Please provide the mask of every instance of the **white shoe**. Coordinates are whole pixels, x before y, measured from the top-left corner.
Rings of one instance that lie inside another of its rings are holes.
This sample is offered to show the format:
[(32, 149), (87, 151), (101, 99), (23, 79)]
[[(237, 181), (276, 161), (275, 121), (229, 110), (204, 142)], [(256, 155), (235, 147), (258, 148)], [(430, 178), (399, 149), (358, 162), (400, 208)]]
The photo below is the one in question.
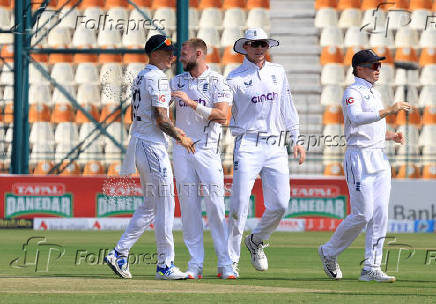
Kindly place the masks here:
[(173, 264), (171, 264), (171, 266), (164, 268), (157, 266), (156, 274), (155, 278), (157, 279), (164, 280), (183, 280), (188, 278), (188, 276), (186, 273), (182, 272)]
[(318, 252), (322, 262), (324, 270), (328, 277), (337, 280), (342, 279), (342, 273), (336, 259), (336, 257), (332, 256), (325, 256), (322, 250), (322, 246), (318, 247)]
[[(239, 278), (239, 269), (238, 264), (237, 262), (233, 262), (233, 264), (231, 266), (233, 272), (235, 276), (235, 278)], [(218, 278), (222, 278), (224, 269), (226, 266), (222, 266), (217, 268), (217, 276)]]
[(396, 279), (394, 276), (390, 276), (385, 273), (379, 269), (373, 270), (363, 270), (363, 268), (359, 279), (359, 280), (368, 282), (370, 281), (383, 282), (387, 282), (391, 283), (396, 281)]
[(268, 261), (263, 249), (267, 247), (269, 245), (264, 245), (262, 241), (258, 244), (256, 244), (253, 240), (253, 234), (249, 234), (245, 239), (245, 244), (251, 255), (251, 262), (254, 268), (259, 271), (264, 271), (268, 270)]
[(230, 265), (223, 266), (222, 269), (222, 274), (221, 278), (224, 279), (237, 279), (239, 275), (239, 274), (234, 271), (233, 264), (228, 264)]
[(108, 254), (104, 259), (104, 260), (114, 273), (123, 278), (129, 279), (133, 277), (132, 276), (129, 270), (128, 260), (126, 256), (125, 256), (120, 255), (115, 249), (111, 251)]
[(201, 279), (203, 276), (203, 268), (200, 266), (192, 265), (190, 266), (189, 266), (187, 271), (186, 272), (188, 279)]

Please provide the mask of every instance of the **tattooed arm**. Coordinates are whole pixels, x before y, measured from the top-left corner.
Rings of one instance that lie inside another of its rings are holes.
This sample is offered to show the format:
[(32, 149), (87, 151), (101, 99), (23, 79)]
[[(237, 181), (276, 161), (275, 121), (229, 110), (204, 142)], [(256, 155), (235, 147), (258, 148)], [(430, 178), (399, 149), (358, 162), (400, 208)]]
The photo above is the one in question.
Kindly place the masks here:
[(186, 136), (177, 128), (174, 125), (169, 118), (167, 114), (167, 109), (160, 107), (153, 107), (156, 120), (158, 127), (165, 133), (171, 137), (177, 140), (177, 142), (187, 149), (189, 153), (190, 152), (195, 153), (195, 148), (192, 139)]

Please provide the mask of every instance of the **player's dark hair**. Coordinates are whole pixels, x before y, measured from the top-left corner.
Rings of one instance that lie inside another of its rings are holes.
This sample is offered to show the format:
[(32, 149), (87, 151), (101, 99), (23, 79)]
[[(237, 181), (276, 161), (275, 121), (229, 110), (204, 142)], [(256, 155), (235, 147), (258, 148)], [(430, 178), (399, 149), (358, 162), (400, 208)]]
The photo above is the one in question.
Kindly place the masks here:
[(354, 76), (358, 77), (357, 72), (357, 68), (355, 67), (353, 67), (353, 71), (352, 72)]
[(207, 54), (207, 46), (205, 42), (201, 39), (197, 38), (193, 38), (183, 42), (182, 46), (187, 45), (188, 45), (194, 48), (195, 49), (199, 49), (203, 50), (204, 53)]

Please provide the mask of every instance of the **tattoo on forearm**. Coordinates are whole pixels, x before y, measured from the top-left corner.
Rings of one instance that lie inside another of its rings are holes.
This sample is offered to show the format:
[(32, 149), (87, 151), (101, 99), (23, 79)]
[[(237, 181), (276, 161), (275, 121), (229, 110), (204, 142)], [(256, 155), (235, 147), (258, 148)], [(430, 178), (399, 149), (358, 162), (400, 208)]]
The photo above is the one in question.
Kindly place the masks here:
[(157, 119), (157, 123), (159, 127), (160, 131), (161, 130), (168, 135), (176, 139), (176, 140), (180, 140), (180, 136), (175, 127), (168, 117), (166, 115), (166, 109), (162, 108), (155, 108), (155, 112)]

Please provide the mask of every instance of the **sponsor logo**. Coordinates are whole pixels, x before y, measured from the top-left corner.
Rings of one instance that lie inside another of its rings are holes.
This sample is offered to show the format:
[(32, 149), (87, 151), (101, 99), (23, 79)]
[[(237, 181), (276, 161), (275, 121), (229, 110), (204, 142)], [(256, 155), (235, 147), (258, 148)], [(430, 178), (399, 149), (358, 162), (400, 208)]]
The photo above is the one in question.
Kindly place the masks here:
[(244, 81), (245, 86), (248, 87), (252, 86), (252, 79), (251, 79), (247, 82)]
[(269, 93), (263, 94), (259, 96), (255, 96), (251, 98), (251, 102), (253, 103), (257, 103), (267, 101), (271, 101), (275, 100), (278, 96), (279, 95), (275, 92), (271, 92)]
[(310, 219), (306, 219), (305, 226), (305, 231), (335, 231), (337, 227), (342, 221), (342, 219), (335, 219), (329, 218), (331, 219), (323, 218), (308, 218)]
[(354, 103), (354, 98), (352, 97), (350, 97), (346, 99), (346, 104), (349, 105), (353, 103)]
[(32, 229), (33, 225), (33, 220), (31, 219), (16, 219), (13, 218), (9, 219), (0, 219), (0, 229)]
[[(254, 218), (255, 216), (255, 197), (254, 195), (250, 195), (249, 202), (248, 214), (248, 218)], [(229, 215), (230, 207), (230, 201), (231, 197), (229, 196), (225, 196), (224, 199), (225, 209), (225, 213), (227, 217)], [(203, 217), (207, 216), (207, 214), (206, 205), (203, 197), (201, 197), (201, 205), (202, 215)]]
[(18, 183), (12, 185), (12, 193), (5, 193), (5, 218), (9, 218), (31, 214), (46, 214), (55, 215), (63, 217), (69, 217), (73, 216), (72, 207), (72, 193), (65, 193), (65, 185), (58, 183), (43, 183), (39, 184), (35, 183)]
[(388, 233), (413, 233), (414, 231), (414, 221), (408, 220), (389, 220), (388, 223)]
[[(204, 105), (202, 106), (206, 106), (206, 100), (200, 98), (198, 99), (192, 100), (198, 103)], [(180, 107), (187, 107), (187, 104), (183, 102), (183, 101), (179, 99), (178, 103)]]
[(420, 233), (430, 233), (434, 232), (434, 221), (432, 220), (416, 220), (415, 223), (414, 231)]
[(139, 205), (143, 203), (143, 196), (107, 196), (103, 194), (98, 194), (97, 197), (96, 216), (99, 217), (115, 216), (120, 215), (133, 214), (136, 209)]
[(361, 183), (360, 182), (356, 182), (356, 191), (360, 191), (359, 192), (361, 191)]
[(306, 217), (319, 216), (336, 219), (342, 219), (346, 217), (347, 213), (347, 203), (345, 195), (340, 195), (340, 190), (337, 186), (319, 185), (300, 185), (291, 187), (291, 197), (287, 211), (284, 218), (299, 217)]
[(239, 162), (238, 161), (234, 161), (234, 170), (238, 170), (238, 166)]
[(219, 92), (217, 95), (218, 98), (230, 98), (231, 96), (232, 95), (228, 92)]
[(163, 94), (159, 96), (159, 102), (165, 103), (166, 99), (165, 100), (165, 95)]

